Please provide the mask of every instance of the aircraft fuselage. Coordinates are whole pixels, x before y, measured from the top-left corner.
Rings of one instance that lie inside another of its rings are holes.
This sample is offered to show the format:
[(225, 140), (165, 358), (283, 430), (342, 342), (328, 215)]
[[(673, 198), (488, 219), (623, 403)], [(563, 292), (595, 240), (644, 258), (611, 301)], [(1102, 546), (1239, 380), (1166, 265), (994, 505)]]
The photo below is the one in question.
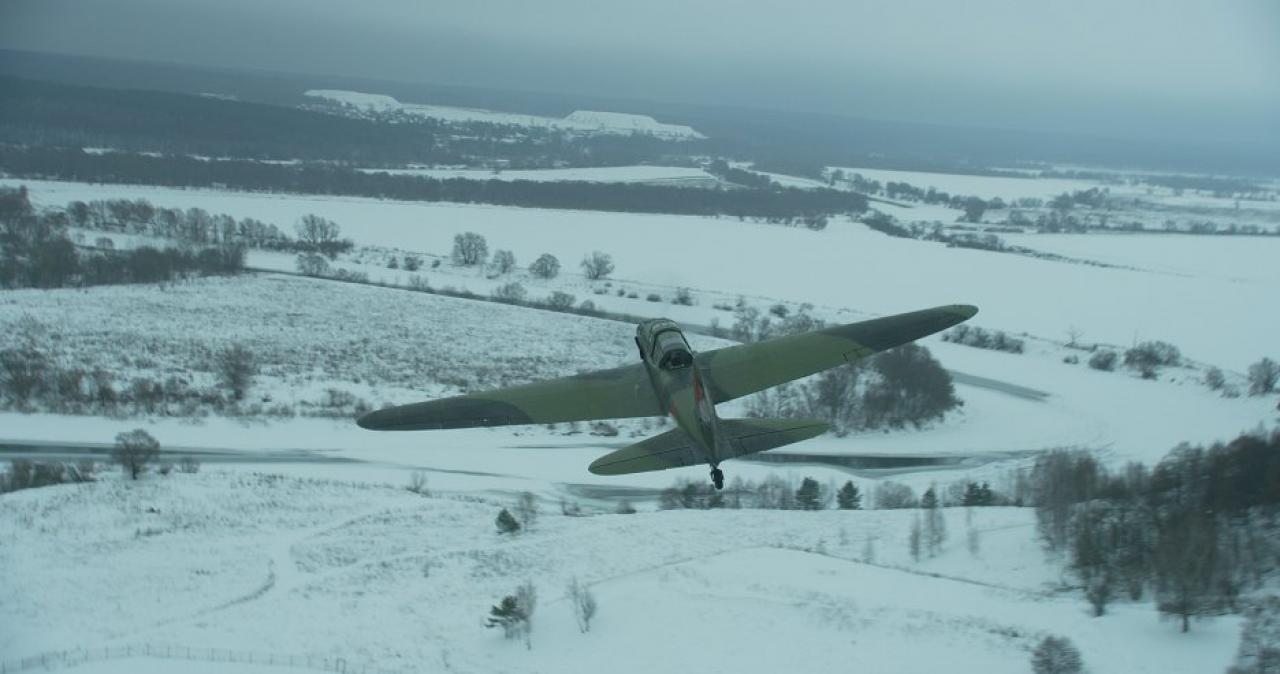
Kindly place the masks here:
[(715, 469), (724, 457), (718, 450), (719, 420), (713, 403), (704, 384), (705, 379), (699, 370), (693, 351), (674, 322), (664, 319), (655, 319), (639, 324), (636, 341), (656, 395), (667, 414), (689, 437), (702, 454), (705, 461)]

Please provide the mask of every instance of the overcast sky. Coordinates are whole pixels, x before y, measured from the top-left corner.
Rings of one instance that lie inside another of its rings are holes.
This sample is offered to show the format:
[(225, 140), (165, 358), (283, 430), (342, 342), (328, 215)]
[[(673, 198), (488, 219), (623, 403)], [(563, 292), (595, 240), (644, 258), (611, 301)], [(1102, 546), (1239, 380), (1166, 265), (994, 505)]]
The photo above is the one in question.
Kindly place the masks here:
[(0, 0), (0, 47), (175, 62), (529, 90), (840, 113), (875, 118), (1125, 136), (1280, 143), (1280, 0), (1075, 0), (902, 0), (866, 1), (684, 0), (360, 0)]

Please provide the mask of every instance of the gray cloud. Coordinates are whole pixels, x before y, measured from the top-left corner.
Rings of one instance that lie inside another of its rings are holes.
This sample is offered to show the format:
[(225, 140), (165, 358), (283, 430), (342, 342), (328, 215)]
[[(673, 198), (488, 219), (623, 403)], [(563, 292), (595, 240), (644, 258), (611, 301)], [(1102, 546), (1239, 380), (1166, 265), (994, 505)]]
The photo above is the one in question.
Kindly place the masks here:
[(695, 3), (666, 0), (621, 3), (598, 0), (491, 0), (480, 2), (393, 0), (335, 3), (306, 0), (10, 0), (0, 6), (0, 47), (278, 70), (815, 111), (917, 121), (1146, 137), (1280, 143), (1274, 110), (1280, 109), (1280, 4), (1269, 0), (1136, 2), (1131, 0), (1061, 2), (912, 0), (855, 3), (832, 0), (801, 2), (711, 0)]

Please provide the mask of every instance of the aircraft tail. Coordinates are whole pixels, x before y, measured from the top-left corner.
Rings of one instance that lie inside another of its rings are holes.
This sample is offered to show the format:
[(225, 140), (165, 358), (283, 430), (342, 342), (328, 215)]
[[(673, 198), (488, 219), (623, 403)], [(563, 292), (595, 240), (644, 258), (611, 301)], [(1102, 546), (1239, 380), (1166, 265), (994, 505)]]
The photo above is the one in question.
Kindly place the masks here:
[(736, 457), (773, 449), (815, 437), (829, 431), (829, 424), (819, 419), (763, 419), (750, 418), (746, 419), (720, 419), (720, 430), (731, 449), (732, 456)]
[[(705, 461), (683, 429), (675, 428), (599, 458), (588, 468), (593, 474), (612, 475), (653, 471), (700, 464)], [(724, 439), (723, 460), (776, 448), (814, 437), (828, 431), (828, 423), (815, 419), (721, 419), (719, 429)]]

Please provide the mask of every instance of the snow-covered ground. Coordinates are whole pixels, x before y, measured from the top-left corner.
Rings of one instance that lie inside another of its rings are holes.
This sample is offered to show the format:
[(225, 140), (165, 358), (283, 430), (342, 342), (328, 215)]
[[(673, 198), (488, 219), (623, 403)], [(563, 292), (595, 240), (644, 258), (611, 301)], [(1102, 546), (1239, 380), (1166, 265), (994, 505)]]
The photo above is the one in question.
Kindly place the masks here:
[[(1092, 673), (1209, 672), (1225, 669), (1237, 644), (1239, 619), (1227, 617), (1199, 623), (1186, 635), (1157, 618), (1149, 603), (1115, 605), (1104, 618), (1093, 618), (1076, 593), (1056, 593), (1060, 573), (1038, 551), (1031, 510), (997, 508), (944, 511), (949, 536), (937, 557), (912, 562), (906, 542), (912, 511), (673, 511), (574, 518), (551, 513), (547, 503), (532, 529), (509, 539), (496, 534), (492, 519), (507, 499), (424, 497), (391, 487), (206, 470), (130, 483), (113, 476), (96, 483), (29, 490), (0, 497), (0, 563), (9, 582), (0, 650), (10, 659), (47, 651), (131, 644), (312, 655), (387, 671), (498, 671), (593, 672), (606, 660), (616, 672), (831, 670), (934, 672), (946, 666), (990, 672), (1026, 672), (1031, 648), (1046, 634), (1067, 636), (1079, 647)], [(481, 626), (488, 608), (526, 579), (535, 585), (538, 599), (529, 648)], [(564, 592), (572, 577), (588, 584), (600, 608), (587, 633), (579, 633)], [(123, 671), (138, 660), (91, 662), (69, 671), (97, 674)], [(234, 665), (216, 671), (263, 672), (258, 666)], [(977, 531), (978, 552), (968, 551), (968, 530)]]
[(547, 128), (586, 133), (622, 134), (641, 133), (676, 140), (698, 139), (706, 137), (689, 126), (661, 123), (649, 116), (627, 113), (579, 110), (560, 118), (502, 112), (480, 109), (407, 103), (403, 103), (390, 96), (339, 90), (309, 90), (306, 95), (377, 113), (396, 112), (454, 122), (475, 122)]
[[(287, 227), (303, 214), (314, 213), (333, 219), (358, 243), (447, 255), (457, 232), (474, 231), (486, 236), (491, 248), (511, 249), (522, 265), (549, 251), (569, 269), (591, 250), (604, 250), (615, 257), (616, 279), (758, 297), (763, 301), (806, 302), (881, 316), (912, 308), (962, 302), (980, 306), (979, 325), (1060, 338), (1071, 325), (1084, 331), (1087, 341), (1123, 345), (1153, 339), (1172, 341), (1190, 358), (1238, 371), (1275, 350), (1275, 316), (1260, 309), (1275, 303), (1271, 272), (1250, 273), (1242, 279), (1223, 272), (1186, 275), (1140, 269), (1108, 269), (977, 250), (951, 249), (937, 243), (890, 238), (839, 218), (821, 232), (720, 218), (515, 208), (447, 203), (411, 203), (363, 199), (4, 180), (3, 184), (27, 183), (39, 204), (62, 205), (73, 199), (144, 197), (162, 206), (198, 206), (239, 217), (250, 216)], [(1215, 269), (1270, 268), (1280, 249), (1280, 238), (1203, 237), (1193, 240), (1200, 256)]]
[(831, 167), (840, 170), (849, 178), (857, 174), (868, 180), (878, 181), (882, 183), (895, 182), (906, 183), (922, 189), (934, 188), (952, 195), (975, 196), (985, 199), (1001, 198), (1006, 201), (1027, 197), (1049, 199), (1062, 193), (1088, 189), (1099, 185), (1090, 181), (1071, 179), (1029, 177), (1025, 178), (908, 171), (846, 167)]
[(687, 184), (715, 183), (719, 180), (700, 168), (638, 165), (633, 166), (492, 171), (480, 169), (426, 168), (387, 169), (375, 168), (361, 170), (367, 173), (386, 173), (396, 175), (413, 175), (440, 179), (459, 178), (478, 180), (491, 180), (512, 181), (523, 180), (539, 182), (572, 181), (611, 183), (642, 183)]

